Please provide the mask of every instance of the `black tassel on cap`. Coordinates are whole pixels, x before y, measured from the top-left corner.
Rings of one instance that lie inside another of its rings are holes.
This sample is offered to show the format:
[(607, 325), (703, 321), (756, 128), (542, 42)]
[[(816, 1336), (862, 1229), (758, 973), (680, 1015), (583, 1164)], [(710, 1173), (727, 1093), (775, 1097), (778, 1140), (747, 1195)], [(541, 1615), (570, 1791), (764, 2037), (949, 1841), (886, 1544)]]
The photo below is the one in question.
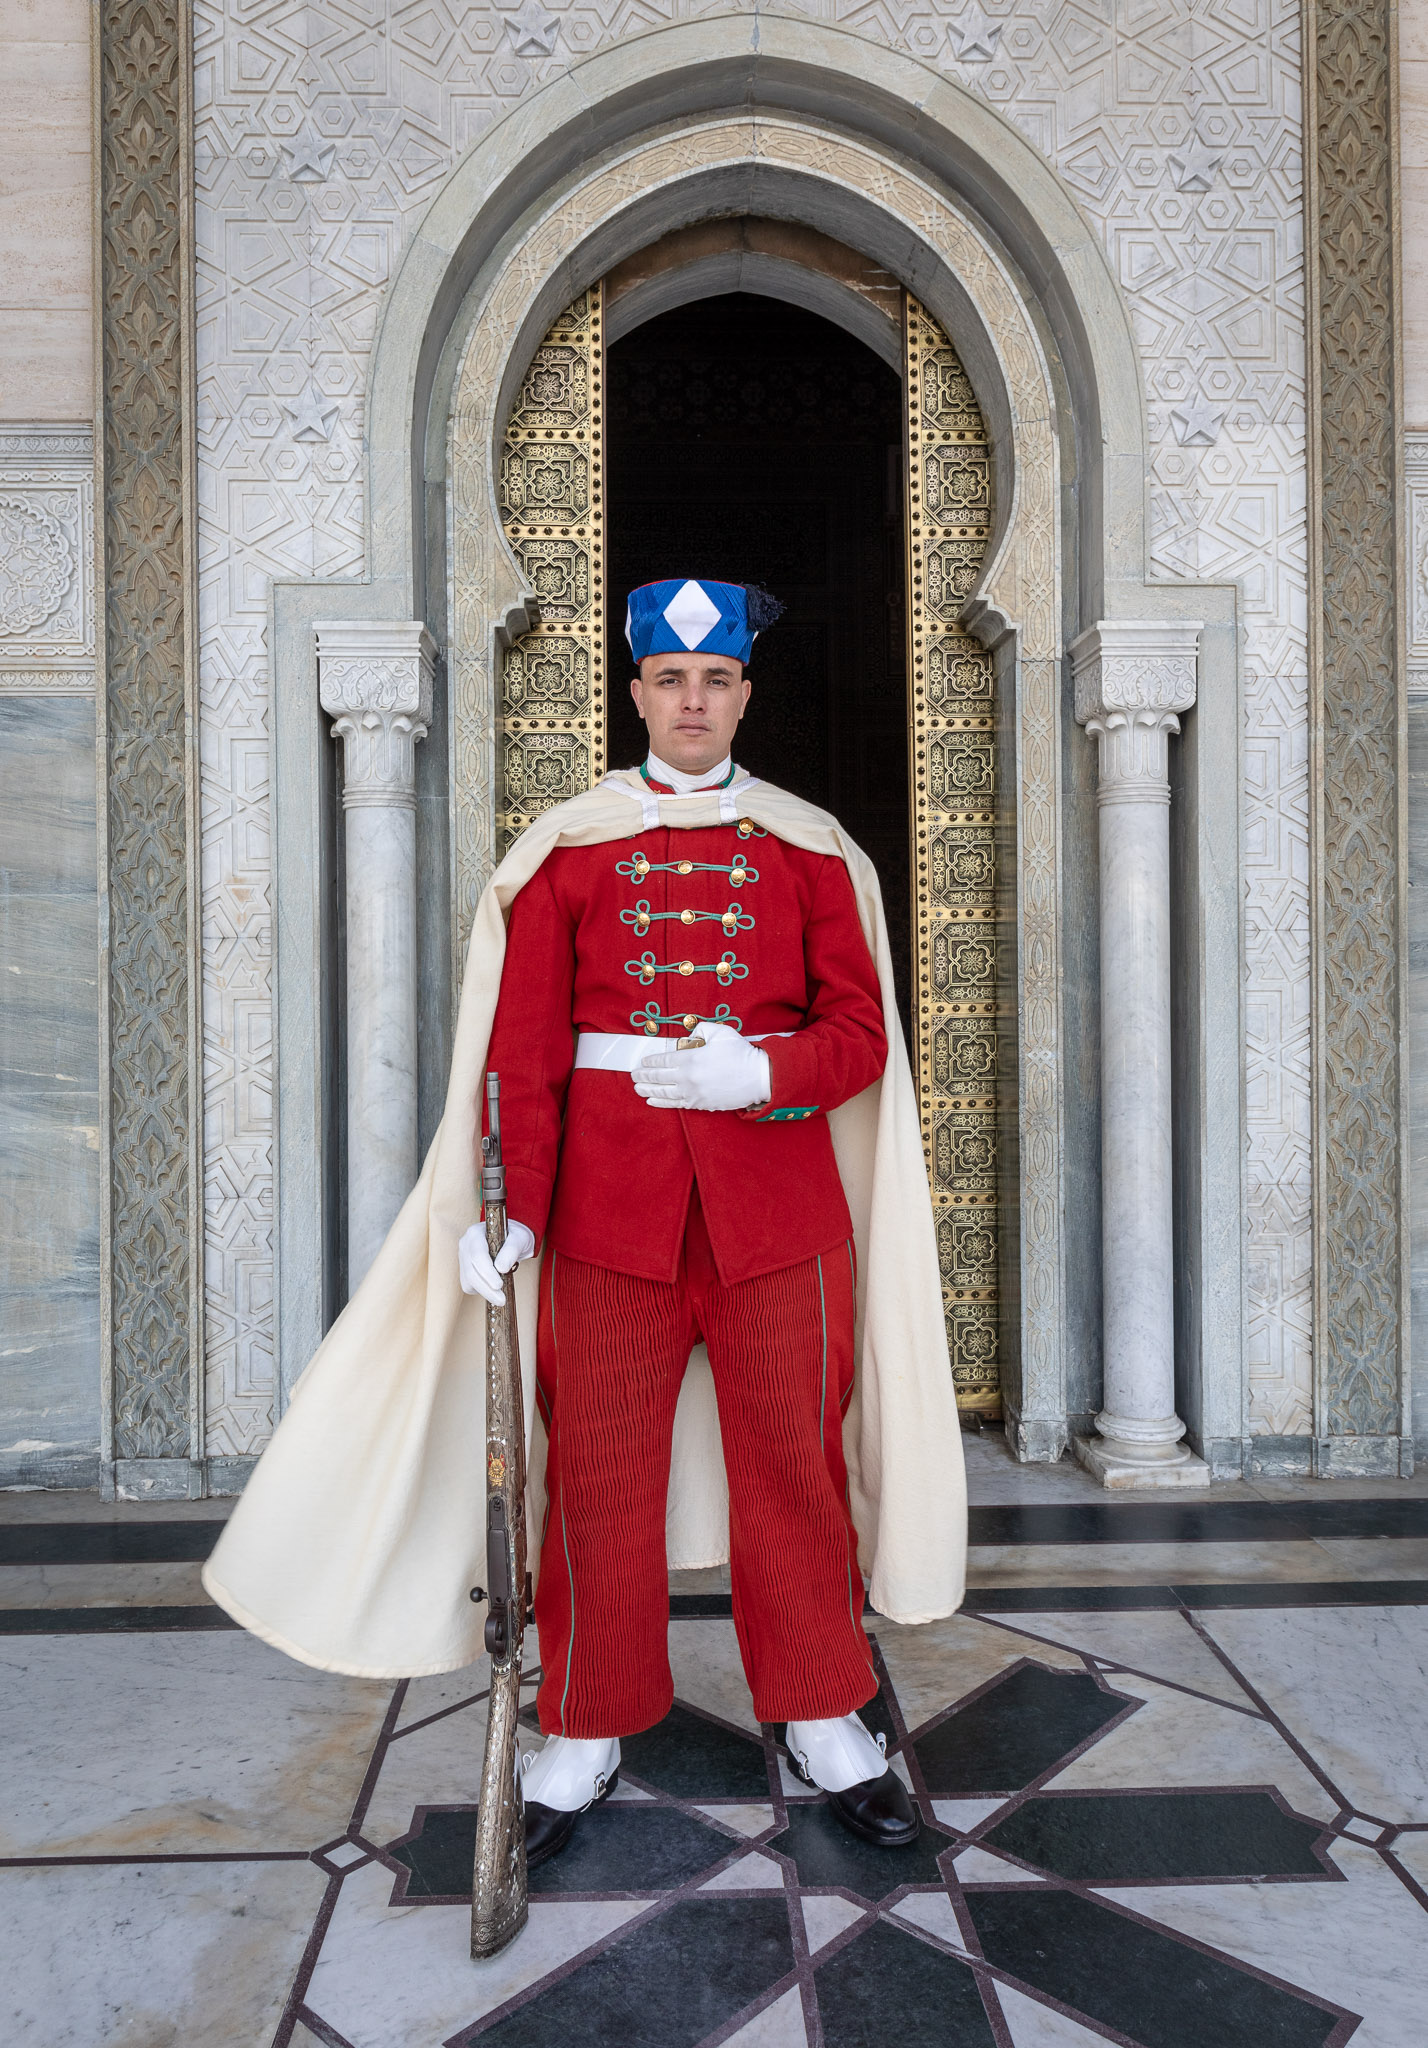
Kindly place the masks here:
[(774, 624), (786, 609), (783, 603), (758, 585), (745, 585), (747, 621), (750, 628), (755, 633), (763, 631)]

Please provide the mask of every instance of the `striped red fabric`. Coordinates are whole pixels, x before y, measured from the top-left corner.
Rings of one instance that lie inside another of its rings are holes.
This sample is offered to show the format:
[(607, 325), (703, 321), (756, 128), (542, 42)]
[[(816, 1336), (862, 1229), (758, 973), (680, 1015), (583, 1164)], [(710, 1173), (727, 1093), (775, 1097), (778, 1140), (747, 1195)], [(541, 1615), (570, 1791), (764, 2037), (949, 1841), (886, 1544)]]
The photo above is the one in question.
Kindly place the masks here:
[(536, 1607), (543, 1673), (538, 1702), (541, 1730), (584, 1738), (634, 1734), (664, 1717), (674, 1697), (667, 1648), (668, 1602), (665, 1521), (674, 1413), (689, 1351), (702, 1336), (713, 1368), (729, 1487), (733, 1616), (756, 1713), (765, 1722), (844, 1715), (870, 1699), (877, 1688), (861, 1619), (863, 1592), (847, 1495), (840, 1422), (852, 1389), (854, 1281), (851, 1245), (727, 1287), (718, 1278), (696, 1193), (691, 1205), (679, 1278), (671, 1285), (548, 1253), (542, 1280), (538, 1351), (538, 1397), (549, 1434), (548, 1505)]

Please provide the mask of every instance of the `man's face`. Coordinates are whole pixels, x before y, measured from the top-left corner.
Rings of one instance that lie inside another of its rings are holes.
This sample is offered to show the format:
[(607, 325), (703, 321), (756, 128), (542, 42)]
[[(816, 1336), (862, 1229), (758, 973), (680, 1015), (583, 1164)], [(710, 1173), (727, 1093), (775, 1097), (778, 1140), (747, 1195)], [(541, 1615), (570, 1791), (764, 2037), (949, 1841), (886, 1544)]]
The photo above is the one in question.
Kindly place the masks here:
[(736, 726), (743, 715), (752, 687), (739, 662), (731, 658), (704, 654), (677, 653), (646, 656), (630, 688), (637, 709), (647, 725), (650, 749), (662, 760), (688, 774), (699, 774), (719, 763), (730, 752)]

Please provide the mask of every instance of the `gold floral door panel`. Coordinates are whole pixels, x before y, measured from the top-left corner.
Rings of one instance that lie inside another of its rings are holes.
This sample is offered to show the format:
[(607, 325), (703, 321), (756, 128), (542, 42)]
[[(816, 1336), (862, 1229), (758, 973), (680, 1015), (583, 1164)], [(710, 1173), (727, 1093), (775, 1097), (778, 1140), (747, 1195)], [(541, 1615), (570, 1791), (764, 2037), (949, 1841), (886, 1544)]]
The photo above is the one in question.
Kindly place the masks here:
[[(958, 624), (990, 538), (992, 510), (990, 449), (976, 398), (946, 334), (910, 296), (904, 316), (909, 717), (915, 1000), (913, 1061), (936, 1218), (949, 1346), (959, 1406), (990, 1417), (999, 1412), (997, 1284), (995, 722), (991, 657)], [(496, 731), (497, 855), (542, 810), (598, 780), (605, 766), (603, 306), (598, 284), (562, 313), (537, 351), (512, 412), (503, 452), (499, 489), (504, 526), (535, 599), (540, 621), (505, 653)]]
[(496, 854), (501, 858), (514, 838), (545, 808), (596, 783), (605, 770), (604, 610), (603, 292), (598, 283), (566, 309), (548, 332), (528, 370), (508, 424), (500, 468), (500, 502), (504, 529), (534, 595), (540, 622), (505, 652), (496, 735)]
[(992, 532), (991, 461), (986, 429), (973, 390), (947, 335), (910, 295), (904, 317), (907, 506), (909, 730), (916, 982), (914, 1068), (936, 1221), (950, 1354), (959, 1407), (991, 1418), (1000, 1413), (997, 1278), (997, 934), (995, 837), (996, 741), (992, 657), (958, 625)]

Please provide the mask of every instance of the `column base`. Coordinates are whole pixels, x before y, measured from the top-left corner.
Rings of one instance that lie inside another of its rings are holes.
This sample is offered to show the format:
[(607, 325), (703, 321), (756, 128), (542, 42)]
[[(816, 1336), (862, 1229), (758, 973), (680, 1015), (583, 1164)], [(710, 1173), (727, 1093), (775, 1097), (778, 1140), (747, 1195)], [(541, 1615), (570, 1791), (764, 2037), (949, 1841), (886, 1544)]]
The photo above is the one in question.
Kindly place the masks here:
[(1075, 1437), (1074, 1456), (1106, 1490), (1134, 1490), (1205, 1487), (1210, 1484), (1210, 1466), (1182, 1443), (1154, 1446), (1126, 1443), (1103, 1437)]

